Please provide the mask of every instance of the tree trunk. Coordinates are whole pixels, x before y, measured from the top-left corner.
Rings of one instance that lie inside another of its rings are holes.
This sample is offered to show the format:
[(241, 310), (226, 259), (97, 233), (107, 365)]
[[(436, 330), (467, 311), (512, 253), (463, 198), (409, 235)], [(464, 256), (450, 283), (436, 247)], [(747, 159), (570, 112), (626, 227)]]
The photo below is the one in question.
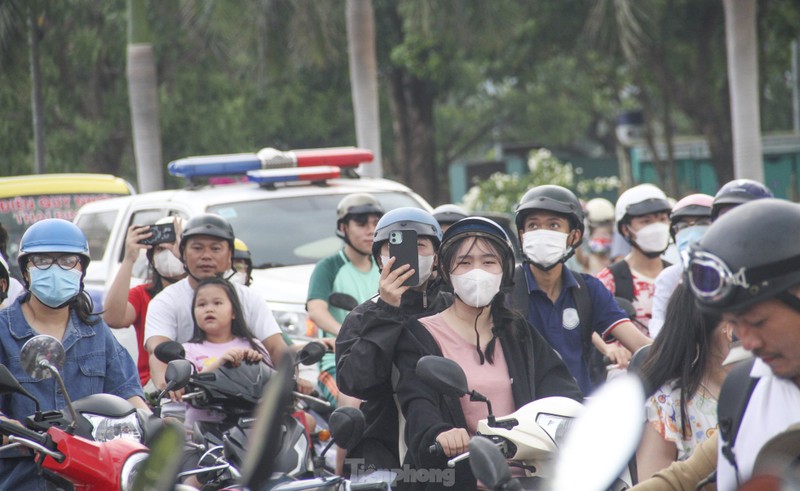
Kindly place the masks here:
[(393, 115), (393, 128), (395, 139), (395, 152), (394, 167), (403, 182), (431, 203), (438, 203), (440, 198), (439, 183), (435, 156), (434, 125), (433, 117), (434, 97), (432, 88), (422, 80), (396, 67), (390, 74), (390, 104)]
[(358, 146), (371, 150), (374, 157), (372, 163), (362, 163), (359, 169), (363, 175), (371, 177), (382, 177), (382, 160), (377, 71), (377, 62), (375, 50), (375, 33), (374, 10), (371, 0), (346, 0), (346, 14), (351, 90), (353, 102)]
[(31, 77), (32, 112), (34, 139), (35, 173), (41, 174), (46, 172), (46, 168), (44, 152), (44, 124), (41, 79), (39, 53), (39, 31), (34, 12), (33, 7), (29, 5), (28, 10), (29, 56), (30, 71)]
[(758, 91), (758, 72), (756, 28), (756, 0), (724, 0), (728, 70), (734, 148), (733, 155), (735, 174), (737, 178), (748, 178), (763, 182), (764, 176), (760, 123), (760, 113)]
[(127, 73), (138, 187), (139, 192), (146, 192), (164, 189), (161, 137), (159, 119), (158, 92), (155, 57), (152, 46), (149, 42), (149, 33), (144, 0), (128, 0), (129, 26), (129, 41), (127, 53)]

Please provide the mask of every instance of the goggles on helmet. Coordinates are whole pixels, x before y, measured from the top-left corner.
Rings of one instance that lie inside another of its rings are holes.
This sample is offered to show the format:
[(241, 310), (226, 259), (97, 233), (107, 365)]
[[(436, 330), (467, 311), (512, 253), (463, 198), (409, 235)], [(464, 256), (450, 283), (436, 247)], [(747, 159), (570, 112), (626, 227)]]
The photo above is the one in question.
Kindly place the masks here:
[(759, 288), (763, 282), (786, 275), (786, 274), (800, 269), (800, 256), (794, 256), (771, 264), (749, 268), (741, 267), (735, 272), (719, 257), (711, 253), (693, 248), (688, 253), (688, 263), (687, 274), (690, 288), (701, 303), (721, 305), (728, 303), (738, 287), (746, 289)]

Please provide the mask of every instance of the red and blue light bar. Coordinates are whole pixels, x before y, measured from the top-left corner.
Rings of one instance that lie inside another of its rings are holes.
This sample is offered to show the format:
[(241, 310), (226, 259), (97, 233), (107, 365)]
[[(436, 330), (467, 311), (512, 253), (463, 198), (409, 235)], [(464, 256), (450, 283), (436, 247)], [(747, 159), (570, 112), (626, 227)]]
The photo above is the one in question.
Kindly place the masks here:
[[(355, 147), (334, 147), (317, 149), (304, 149), (289, 151), (282, 151), (272, 148), (265, 148), (256, 153), (249, 153), (188, 157), (174, 161), (169, 163), (168, 168), (170, 174), (187, 178), (205, 177), (236, 174), (240, 175), (247, 174), (251, 171), (267, 169), (286, 169), (312, 167), (316, 166), (355, 167), (364, 162), (370, 162), (374, 159), (372, 152), (366, 149)], [(296, 171), (293, 175), (299, 175)]]
[(287, 173), (287, 169), (265, 169), (250, 171), (246, 173), (249, 181), (254, 182), (260, 185), (269, 185), (282, 182), (291, 182), (295, 181), (316, 182), (331, 179), (339, 178), (341, 174), (341, 168), (334, 166), (315, 166), (311, 167), (305, 167), (296, 169), (292, 169), (291, 173)]

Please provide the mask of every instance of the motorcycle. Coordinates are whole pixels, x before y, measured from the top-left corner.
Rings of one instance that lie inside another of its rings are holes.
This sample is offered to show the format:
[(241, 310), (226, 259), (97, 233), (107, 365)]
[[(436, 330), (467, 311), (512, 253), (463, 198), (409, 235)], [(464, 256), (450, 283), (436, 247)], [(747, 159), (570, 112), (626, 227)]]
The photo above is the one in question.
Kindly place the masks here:
[[(584, 405), (569, 398), (555, 396), (535, 400), (525, 405), (510, 415), (498, 417), (493, 414), (491, 403), (484, 395), (469, 389), (465, 375), (460, 366), (451, 360), (436, 356), (424, 356), (417, 362), (416, 373), (424, 382), (443, 394), (459, 397), (469, 394), (470, 400), (487, 404), (488, 418), (478, 421), (477, 436), (488, 440), (499, 450), (504, 463), (508, 460), (508, 465), (524, 470), (525, 476), (517, 479), (523, 489), (542, 489), (545, 483), (556, 477), (556, 457), (570, 432), (576, 419), (584, 412)], [(466, 452), (448, 460), (448, 467), (455, 467), (456, 463), (470, 458), (471, 452)], [(615, 483), (613, 489), (627, 489), (631, 482), (629, 478)], [(437, 442), (428, 449), (433, 454), (442, 454), (442, 448)]]
[(473, 437), (469, 444), (471, 468), (476, 478), (493, 491), (520, 491), (524, 489), (544, 489), (552, 491), (582, 490), (589, 491), (621, 490), (629, 488), (629, 483), (623, 480), (630, 457), (636, 450), (644, 425), (630, 425), (631, 421), (644, 420), (645, 389), (641, 380), (634, 374), (617, 377), (603, 385), (587, 403), (583, 411), (573, 422), (569, 431), (561, 442), (551, 478), (539, 483), (537, 487), (530, 487), (520, 480), (512, 478), (509, 466), (500, 448), (492, 441), (480, 436)]
[[(185, 353), (181, 344), (168, 342), (158, 346), (154, 353), (160, 360), (168, 364), (166, 374), (167, 386), (163, 392), (181, 389), (187, 389), (181, 399), (196, 409), (213, 409), (224, 418), (217, 422), (196, 422), (192, 430), (193, 438), (189, 446), (202, 454), (196, 468), (179, 474), (180, 479), (196, 474), (205, 484), (205, 489), (216, 489), (234, 484), (241, 479), (241, 470), (248, 452), (250, 436), (255, 425), (254, 413), (264, 390), (275, 376), (276, 371), (264, 363), (242, 363), (238, 367), (223, 366), (211, 372), (196, 372), (192, 363), (184, 359)], [(276, 455), (275, 472), (289, 478), (306, 476), (313, 471), (310, 443), (304, 427), (289, 413), (290, 404), (282, 410), (281, 423), (280, 447)], [(298, 354), (296, 365), (317, 363), (326, 350), (320, 343), (308, 343)], [(293, 391), (295, 397), (313, 400), (317, 403), (328, 404), (322, 400)]]
[(146, 438), (146, 426), (139, 420), (143, 416), (126, 400), (107, 394), (90, 396), (72, 403), (60, 373), (65, 355), (64, 348), (58, 340), (50, 336), (39, 335), (32, 338), (24, 344), (20, 354), (21, 363), (28, 375), (38, 379), (54, 377), (65, 399), (66, 407), (61, 411), (41, 411), (39, 401), (28, 392), (5, 366), (0, 365), (0, 394), (15, 393), (31, 399), (35, 405), (35, 413), (25, 418), (24, 427), (10, 421), (0, 421), (0, 434), (7, 436), (10, 443), (2, 447), (2, 451), (23, 447), (31, 450), (44, 478), (63, 488), (78, 490), (130, 490), (137, 471), (148, 455), (148, 448), (140, 442)]

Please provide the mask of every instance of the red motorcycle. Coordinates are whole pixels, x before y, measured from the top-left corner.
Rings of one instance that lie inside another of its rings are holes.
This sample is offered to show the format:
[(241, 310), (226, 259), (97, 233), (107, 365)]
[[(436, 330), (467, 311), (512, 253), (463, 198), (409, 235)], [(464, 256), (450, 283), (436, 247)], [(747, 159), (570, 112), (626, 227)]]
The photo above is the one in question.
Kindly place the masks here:
[[(15, 393), (33, 399), (37, 412), (25, 419), (25, 427), (12, 422), (0, 420), (0, 434), (7, 437), (10, 443), (2, 447), (0, 451), (24, 448), (30, 449), (43, 477), (62, 487), (77, 490), (130, 490), (137, 471), (150, 452), (139, 440), (143, 438), (143, 428), (136, 425), (140, 420), (129, 402), (111, 395), (91, 396), (78, 401), (82, 411), (78, 412), (69, 397), (56, 364), (64, 358), (64, 349), (59, 341), (49, 336), (36, 336), (25, 344), (21, 352), (22, 365), (30, 375), (39, 378), (55, 377), (66, 400), (65, 410), (41, 413), (38, 401), (25, 389), (5, 366), (0, 365), (0, 394)], [(101, 432), (103, 437), (94, 440)]]

